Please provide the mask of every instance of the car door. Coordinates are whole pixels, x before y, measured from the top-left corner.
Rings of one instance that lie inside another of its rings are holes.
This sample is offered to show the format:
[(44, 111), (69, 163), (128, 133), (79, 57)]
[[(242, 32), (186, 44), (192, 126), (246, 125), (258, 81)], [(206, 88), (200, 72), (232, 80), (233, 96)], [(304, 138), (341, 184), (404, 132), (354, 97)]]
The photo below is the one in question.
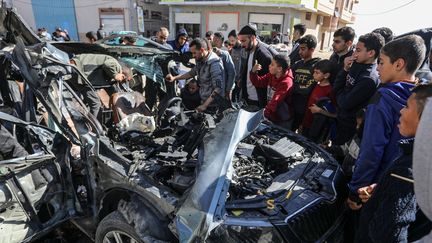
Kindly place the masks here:
[[(68, 152), (69, 146), (63, 136), (47, 128), (22, 121), (12, 116), (0, 112), (0, 122), (14, 129), (18, 127), (27, 132), (26, 137), (27, 142), (25, 146), (27, 152), (16, 158), (6, 157), (3, 152), (0, 162), (0, 242), (19, 242), (32, 240), (76, 215), (75, 206), (76, 200), (68, 162)], [(0, 141), (16, 142), (14, 137), (2, 127)]]

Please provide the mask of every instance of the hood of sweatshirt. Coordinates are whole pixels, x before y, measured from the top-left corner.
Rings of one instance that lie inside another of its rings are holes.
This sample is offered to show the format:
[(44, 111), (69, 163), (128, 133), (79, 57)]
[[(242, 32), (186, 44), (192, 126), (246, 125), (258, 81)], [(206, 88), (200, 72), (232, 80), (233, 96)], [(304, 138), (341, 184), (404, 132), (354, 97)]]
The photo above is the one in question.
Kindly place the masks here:
[(378, 89), (378, 91), (381, 95), (381, 99), (383, 99), (386, 103), (394, 112), (393, 114), (397, 114), (399, 115), (400, 110), (404, 107), (405, 107), (408, 99), (411, 94), (411, 89), (415, 86), (413, 83), (405, 82), (394, 82), (396, 83), (391, 83), (385, 84), (382, 88)]
[(430, 137), (432, 129), (432, 100), (430, 97), (422, 113), (422, 117), (416, 133), (416, 137), (414, 147), (413, 162), (414, 188), (417, 202), (426, 216), (430, 219), (432, 219), (432, 161), (432, 144), (430, 141), (431, 137)]
[(188, 37), (188, 34), (186, 30), (182, 28), (183, 29), (180, 29), (177, 33), (176, 38), (176, 40), (177, 42), (180, 36), (184, 36)]

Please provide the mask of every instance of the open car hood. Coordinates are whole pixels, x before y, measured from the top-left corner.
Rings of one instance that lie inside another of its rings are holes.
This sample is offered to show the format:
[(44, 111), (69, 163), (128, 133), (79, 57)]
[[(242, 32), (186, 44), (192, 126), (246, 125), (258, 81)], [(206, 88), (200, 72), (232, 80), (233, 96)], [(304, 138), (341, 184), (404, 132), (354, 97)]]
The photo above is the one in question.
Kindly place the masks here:
[(263, 117), (262, 112), (251, 113), (243, 110), (241, 110), (227, 114), (217, 127), (203, 139), (203, 146), (199, 152), (199, 158), (200, 168), (199, 173), (193, 186), (190, 191), (188, 196), (176, 214), (175, 221), (180, 242), (188, 242), (203, 241), (207, 236), (209, 231), (221, 223), (222, 217), (222, 211), (224, 208), (229, 185), (232, 175), (230, 168), (232, 168), (232, 159), (236, 150), (238, 143), (256, 129), (260, 123)]

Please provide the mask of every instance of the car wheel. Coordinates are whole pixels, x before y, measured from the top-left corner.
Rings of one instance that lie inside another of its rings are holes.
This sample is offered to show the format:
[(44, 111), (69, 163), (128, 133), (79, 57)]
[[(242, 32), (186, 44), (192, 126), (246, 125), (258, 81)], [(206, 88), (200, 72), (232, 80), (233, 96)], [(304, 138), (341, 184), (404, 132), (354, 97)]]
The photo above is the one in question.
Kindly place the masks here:
[(126, 220), (120, 212), (114, 211), (105, 217), (99, 224), (96, 233), (96, 243), (134, 243), (143, 242), (139, 237), (135, 231), (134, 227), (127, 223)]

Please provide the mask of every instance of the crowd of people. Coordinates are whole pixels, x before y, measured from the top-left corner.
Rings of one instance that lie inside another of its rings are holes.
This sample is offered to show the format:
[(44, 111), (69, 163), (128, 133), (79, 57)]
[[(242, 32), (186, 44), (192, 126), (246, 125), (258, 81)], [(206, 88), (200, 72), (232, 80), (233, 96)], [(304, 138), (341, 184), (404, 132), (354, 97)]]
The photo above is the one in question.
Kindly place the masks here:
[[(168, 42), (174, 50), (182, 52), (191, 51), (197, 65), (187, 73), (166, 76), (167, 83), (183, 79), (189, 80), (181, 94), (187, 108), (201, 111), (214, 112), (218, 107), (217, 96), (235, 104), (241, 101), (244, 108), (251, 110), (264, 109), (264, 116), (273, 123), (304, 135), (327, 149), (341, 164), (347, 177), (349, 192), (347, 203), (349, 219), (345, 233), (347, 242), (404, 242), (418, 240), (431, 231), (431, 223), (424, 215), (416, 203), (412, 171), (412, 150), (418, 124), (427, 99), (432, 95), (431, 75), (429, 61), (424, 61), (430, 49), (419, 35), (411, 35), (395, 38), (389, 28), (380, 28), (359, 37), (354, 45), (355, 31), (350, 27), (343, 27), (335, 31), (333, 37), (333, 53), (328, 60), (314, 57), (318, 39), (312, 35), (304, 35), (307, 29), (301, 24), (294, 26), (292, 50), (289, 56), (280, 54), (258, 39), (256, 27), (249, 23), (239, 31), (233, 30), (229, 33), (227, 43), (221, 33), (208, 31), (204, 38), (197, 38), (188, 43), (187, 31), (179, 31), (174, 41)], [(427, 73), (422, 66), (423, 62), (427, 64)]]
[[(180, 29), (173, 40), (168, 41), (169, 30), (162, 26), (153, 40), (167, 48), (183, 53), (190, 52), (195, 60), (195, 66), (185, 73), (174, 71), (166, 76), (167, 90), (179, 80), (187, 80), (180, 94), (187, 109), (213, 113), (218, 111), (222, 104), (241, 105), (247, 110), (256, 111), (263, 109), (265, 118), (277, 125), (301, 134), (321, 145), (339, 161), (348, 180), (349, 195), (347, 199), (349, 222), (345, 231), (347, 242), (404, 242), (418, 240), (430, 232), (432, 225), (417, 204), (413, 176), (413, 147), (417, 129), (428, 97), (432, 97), (431, 73), (429, 64), (430, 49), (421, 37), (413, 34), (395, 38), (389, 28), (380, 28), (359, 37), (355, 44), (355, 31), (350, 27), (342, 27), (333, 33), (333, 53), (329, 59), (316, 58), (314, 54), (318, 41), (314, 35), (305, 35), (306, 27), (302, 23), (294, 26), (292, 49), (289, 55), (279, 54), (270, 46), (259, 39), (256, 26), (250, 23), (239, 30), (231, 30), (226, 41), (222, 33), (209, 31), (203, 38), (196, 38), (190, 41), (187, 31)], [(54, 33), (65, 40), (70, 37), (60, 29)], [(100, 39), (93, 32), (87, 36), (90, 41)], [(48, 36), (47, 30), (41, 29), (41, 35)]]

